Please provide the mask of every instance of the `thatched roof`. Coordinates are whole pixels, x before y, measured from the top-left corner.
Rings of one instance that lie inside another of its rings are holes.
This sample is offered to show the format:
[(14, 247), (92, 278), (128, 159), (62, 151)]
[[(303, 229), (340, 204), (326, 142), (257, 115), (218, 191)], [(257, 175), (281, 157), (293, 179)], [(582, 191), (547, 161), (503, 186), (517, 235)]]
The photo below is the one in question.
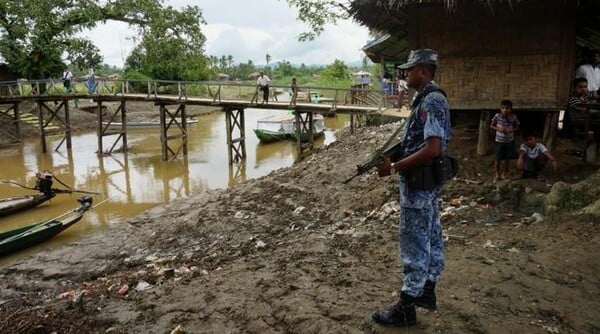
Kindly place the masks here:
[(398, 61), (405, 60), (410, 50), (407, 42), (404, 36), (393, 36), (387, 33), (367, 43), (362, 49), (365, 54), (375, 63), (379, 63), (383, 58), (386, 61)]
[[(358, 22), (376, 31), (389, 33), (394, 36), (405, 36), (407, 32), (407, 7), (412, 6), (444, 5), (450, 13), (461, 6), (459, 5), (469, 2), (480, 2), (483, 8), (487, 8), (492, 14), (497, 6), (507, 6), (512, 7), (529, 0), (352, 0), (349, 7), (349, 14)], [(578, 0), (577, 27), (577, 43), (581, 46), (586, 46), (600, 50), (600, 1), (596, 0)], [(563, 0), (566, 1), (575, 1), (573, 0)]]

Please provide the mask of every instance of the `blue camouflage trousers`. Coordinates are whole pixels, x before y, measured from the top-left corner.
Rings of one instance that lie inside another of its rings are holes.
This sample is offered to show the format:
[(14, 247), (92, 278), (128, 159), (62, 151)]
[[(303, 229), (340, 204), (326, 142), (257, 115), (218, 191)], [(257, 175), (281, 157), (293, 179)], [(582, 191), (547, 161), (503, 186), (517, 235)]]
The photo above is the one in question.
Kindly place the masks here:
[(403, 281), (402, 292), (417, 298), (422, 294), (426, 279), (434, 282), (438, 281), (444, 269), (444, 249), (438, 204), (442, 187), (431, 190), (414, 190), (407, 187), (404, 177), (399, 176), (400, 198), (400, 229), (399, 236), (400, 254), (403, 265)]

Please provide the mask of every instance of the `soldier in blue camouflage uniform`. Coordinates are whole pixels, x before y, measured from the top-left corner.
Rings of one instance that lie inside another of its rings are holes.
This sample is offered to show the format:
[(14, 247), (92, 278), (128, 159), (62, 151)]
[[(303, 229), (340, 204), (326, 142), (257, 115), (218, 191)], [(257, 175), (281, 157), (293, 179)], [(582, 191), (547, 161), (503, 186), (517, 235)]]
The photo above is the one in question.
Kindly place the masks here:
[(415, 305), (431, 309), (436, 309), (435, 285), (444, 270), (444, 253), (441, 224), (438, 207), (441, 189), (441, 184), (426, 190), (411, 188), (402, 173), (408, 170), (418, 168), (444, 153), (451, 137), (449, 105), (445, 95), (436, 85), (433, 80), (437, 63), (437, 54), (431, 49), (412, 50), (407, 62), (399, 67), (407, 71), (409, 87), (416, 89), (418, 94), (411, 107), (411, 113), (402, 139), (405, 157), (393, 163), (386, 157), (378, 168), (378, 175), (383, 176), (390, 175), (392, 171), (400, 172), (399, 181), (401, 211), (400, 216), (400, 250), (403, 267), (403, 283), (399, 302), (391, 308), (373, 313), (373, 320), (383, 325), (408, 326), (416, 324)]

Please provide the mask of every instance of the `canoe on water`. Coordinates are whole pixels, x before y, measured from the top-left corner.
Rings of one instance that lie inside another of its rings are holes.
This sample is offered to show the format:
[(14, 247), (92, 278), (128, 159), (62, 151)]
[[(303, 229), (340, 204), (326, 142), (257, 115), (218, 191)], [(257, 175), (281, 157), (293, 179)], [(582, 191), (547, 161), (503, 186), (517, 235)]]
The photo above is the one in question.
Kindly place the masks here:
[(80, 206), (58, 217), (42, 222), (36, 223), (23, 227), (7, 231), (0, 232), (0, 257), (40, 243), (53, 237), (71, 226), (81, 220), (85, 212), (91, 208), (92, 202), (92, 197), (83, 197), (78, 200)]
[(56, 195), (53, 193), (44, 194), (27, 195), (11, 197), (0, 199), (0, 217), (6, 216), (11, 214), (17, 212), (35, 207), (49, 200)]

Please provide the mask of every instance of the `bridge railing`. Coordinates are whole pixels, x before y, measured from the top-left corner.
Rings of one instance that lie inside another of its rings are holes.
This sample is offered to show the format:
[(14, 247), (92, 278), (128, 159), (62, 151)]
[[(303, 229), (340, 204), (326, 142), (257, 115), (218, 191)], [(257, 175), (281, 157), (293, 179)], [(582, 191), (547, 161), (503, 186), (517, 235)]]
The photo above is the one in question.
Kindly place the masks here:
[[(61, 79), (46, 79), (44, 80), (24, 80), (0, 82), (0, 99), (6, 99), (24, 97), (60, 97), (68, 94), (81, 95), (112, 95), (116, 96), (131, 95), (143, 95), (149, 98), (163, 96), (175, 96), (180, 100), (195, 98), (211, 99), (216, 103), (231, 100), (253, 103), (262, 103), (262, 93), (254, 82), (220, 81), (178, 81), (156, 80), (104, 79), (96, 79), (92, 82), (85, 80), (72, 80), (70, 90), (65, 87)], [(330, 104), (334, 108), (340, 105), (359, 105), (380, 108), (388, 108), (397, 106), (396, 98), (381, 91), (363, 86), (355, 86), (347, 88), (308, 86), (300, 86), (296, 103), (317, 103)], [(269, 101), (290, 102), (292, 92), (290, 86), (273, 84), (270, 88)]]

